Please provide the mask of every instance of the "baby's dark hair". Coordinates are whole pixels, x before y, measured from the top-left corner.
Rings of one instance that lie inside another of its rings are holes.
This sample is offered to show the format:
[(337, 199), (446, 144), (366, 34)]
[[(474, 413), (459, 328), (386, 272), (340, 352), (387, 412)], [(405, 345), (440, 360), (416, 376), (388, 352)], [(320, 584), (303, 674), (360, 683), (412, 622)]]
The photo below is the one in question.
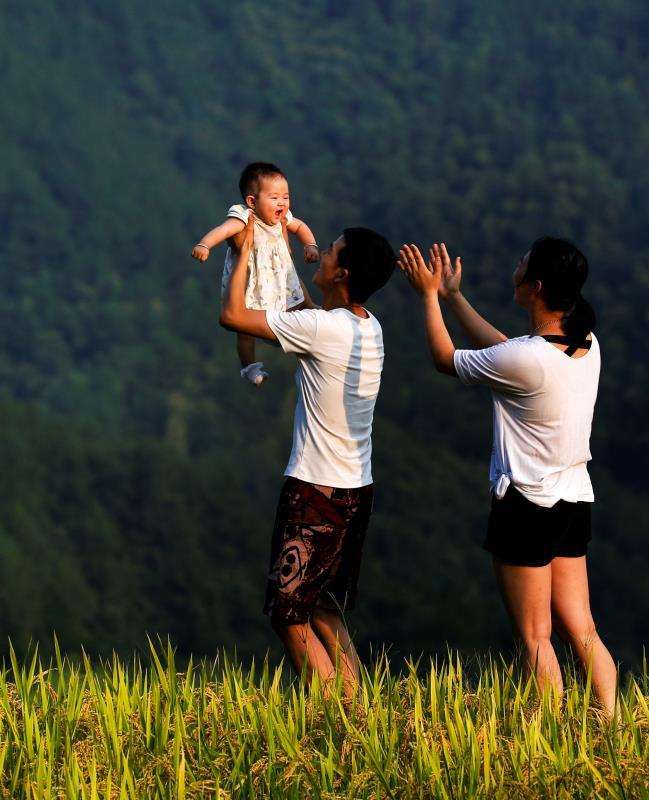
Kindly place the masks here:
[(369, 229), (361, 227), (343, 229), (345, 246), (340, 249), (338, 256), (339, 266), (349, 271), (349, 294), (351, 302), (364, 303), (370, 295), (385, 285), (392, 274), (396, 265), (396, 256), (391, 246), (383, 236)]
[(282, 171), (274, 164), (263, 162), (253, 162), (245, 167), (242, 172), (239, 181), (239, 186), (242, 197), (244, 200), (248, 195), (252, 195), (256, 197), (259, 193), (261, 185), (261, 179), (274, 176), (286, 177)]
[(594, 310), (581, 294), (581, 290), (588, 277), (589, 268), (587, 259), (572, 242), (563, 239), (544, 237), (535, 241), (531, 247), (524, 281), (540, 280), (542, 287), (542, 296), (548, 308), (552, 310), (567, 312), (562, 324), (565, 334), (583, 338), (596, 327), (596, 318)]

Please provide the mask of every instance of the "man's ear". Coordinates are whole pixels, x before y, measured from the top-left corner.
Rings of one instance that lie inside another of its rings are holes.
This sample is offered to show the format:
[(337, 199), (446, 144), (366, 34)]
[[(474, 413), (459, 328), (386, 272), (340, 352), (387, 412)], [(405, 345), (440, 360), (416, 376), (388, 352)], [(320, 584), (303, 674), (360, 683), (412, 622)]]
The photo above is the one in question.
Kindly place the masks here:
[(254, 210), (256, 206), (255, 199), (254, 195), (247, 195), (245, 199), (245, 202), (248, 207), (252, 210)]
[(535, 291), (537, 294), (541, 294), (541, 293), (543, 286), (541, 281), (537, 279), (537, 280), (534, 281), (534, 287)]
[(349, 275), (349, 270), (345, 268), (338, 267), (336, 272), (336, 276), (334, 278), (334, 282), (339, 282), (347, 279)]

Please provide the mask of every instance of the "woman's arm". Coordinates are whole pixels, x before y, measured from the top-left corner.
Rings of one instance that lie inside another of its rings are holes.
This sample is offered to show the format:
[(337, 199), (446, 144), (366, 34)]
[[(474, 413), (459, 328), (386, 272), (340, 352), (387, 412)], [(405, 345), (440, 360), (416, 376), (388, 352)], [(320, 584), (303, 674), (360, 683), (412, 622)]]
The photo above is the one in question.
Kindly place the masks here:
[(319, 259), (319, 251), (315, 237), (310, 228), (303, 221), (293, 217), (290, 223), (286, 226), (288, 231), (296, 236), (304, 246), (304, 260), (308, 263), (316, 263)]
[(483, 348), (504, 342), (509, 338), (485, 320), (470, 304), (462, 294), (458, 292), (445, 298), (449, 308), (459, 323), (463, 331), (474, 347)]
[(429, 252), (430, 260), (428, 266), (431, 270), (433, 261), (441, 260), (442, 276), (439, 293), (445, 301), (471, 343), (477, 348), (485, 348), (505, 341), (509, 338), (485, 320), (471, 305), (462, 294), (460, 290), (462, 271), (461, 259), (457, 257), (453, 266), (444, 244), (434, 244)]
[(439, 292), (442, 281), (442, 259), (431, 254), (431, 260), (427, 268), (418, 248), (414, 245), (404, 245), (400, 251), (401, 259), (397, 263), (413, 287), (422, 298), (424, 304), (425, 322), (428, 344), (437, 370), (453, 376), (457, 375), (454, 364), (455, 348), (444, 322), (439, 301)]
[(205, 261), (209, 256), (211, 248), (217, 245), (243, 231), (246, 226), (242, 220), (232, 217), (228, 217), (222, 224), (211, 230), (201, 238), (200, 242), (195, 245), (192, 251), (192, 256), (200, 261)]

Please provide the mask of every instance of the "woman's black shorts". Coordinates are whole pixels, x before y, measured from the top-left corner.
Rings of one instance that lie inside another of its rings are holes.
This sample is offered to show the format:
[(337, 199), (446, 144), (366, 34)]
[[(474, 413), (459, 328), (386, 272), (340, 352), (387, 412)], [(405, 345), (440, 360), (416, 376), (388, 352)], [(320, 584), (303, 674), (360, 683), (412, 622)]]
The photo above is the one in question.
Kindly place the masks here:
[(586, 555), (588, 544), (591, 538), (591, 503), (585, 502), (574, 503), (561, 500), (549, 508), (539, 506), (528, 500), (511, 484), (501, 500), (492, 495), (492, 507), (488, 523), (487, 534), (483, 547), (504, 563), (521, 566), (546, 566), (554, 557), (578, 557)]

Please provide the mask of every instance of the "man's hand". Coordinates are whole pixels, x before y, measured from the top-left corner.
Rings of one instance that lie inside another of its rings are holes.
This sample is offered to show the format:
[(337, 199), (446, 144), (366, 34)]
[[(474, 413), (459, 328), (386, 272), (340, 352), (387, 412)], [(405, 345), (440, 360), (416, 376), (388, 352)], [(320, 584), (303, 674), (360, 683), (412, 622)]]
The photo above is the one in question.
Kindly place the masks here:
[(209, 257), (210, 253), (210, 249), (205, 245), (201, 244), (196, 244), (191, 253), (192, 257), (202, 262), (206, 261)]
[(417, 246), (413, 244), (409, 245), (404, 244), (400, 250), (401, 260), (398, 260), (397, 264), (417, 293), (424, 297), (439, 293), (442, 276), (442, 264), (441, 257), (437, 257), (433, 254), (427, 267)]
[[(251, 220), (254, 220), (253, 212), (251, 211), (248, 218), (248, 222), (242, 227), (240, 231), (230, 238), (228, 241), (232, 250), (237, 257), (242, 251), (245, 242), (248, 237), (248, 230)], [(254, 223), (253, 225), (253, 241), (254, 239)], [(250, 247), (247, 252), (249, 256)]]
[(245, 291), (248, 263), (250, 254), (254, 241), (254, 216), (250, 214), (245, 230), (245, 235), (222, 302), (220, 320), (222, 326), (235, 331), (276, 342), (277, 338), (268, 324), (265, 311), (245, 308)]
[(286, 244), (289, 254), (292, 252), (289, 239), (288, 232), (288, 228), (286, 218), (289, 209), (285, 209), (280, 218), (282, 229), (282, 235)]
[(304, 299), (302, 303), (298, 306), (294, 307), (289, 310), (314, 309), (318, 309), (322, 307), (314, 303), (307, 288), (302, 279), (299, 279), (300, 284), (303, 292)]
[(461, 261), (460, 257), (456, 257), (454, 268), (448, 254), (444, 243), (439, 244), (435, 243), (429, 251), (429, 262), (428, 266), (429, 270), (433, 271), (433, 264), (437, 263), (441, 265), (442, 278), (439, 288), (439, 294), (443, 299), (448, 300), (451, 295), (458, 294), (460, 290), (462, 271)]
[(249, 256), (249, 255), (254, 243), (254, 231), (255, 221), (254, 214), (251, 212), (248, 217), (248, 221), (245, 228), (245, 237), (241, 245), (240, 253)]

